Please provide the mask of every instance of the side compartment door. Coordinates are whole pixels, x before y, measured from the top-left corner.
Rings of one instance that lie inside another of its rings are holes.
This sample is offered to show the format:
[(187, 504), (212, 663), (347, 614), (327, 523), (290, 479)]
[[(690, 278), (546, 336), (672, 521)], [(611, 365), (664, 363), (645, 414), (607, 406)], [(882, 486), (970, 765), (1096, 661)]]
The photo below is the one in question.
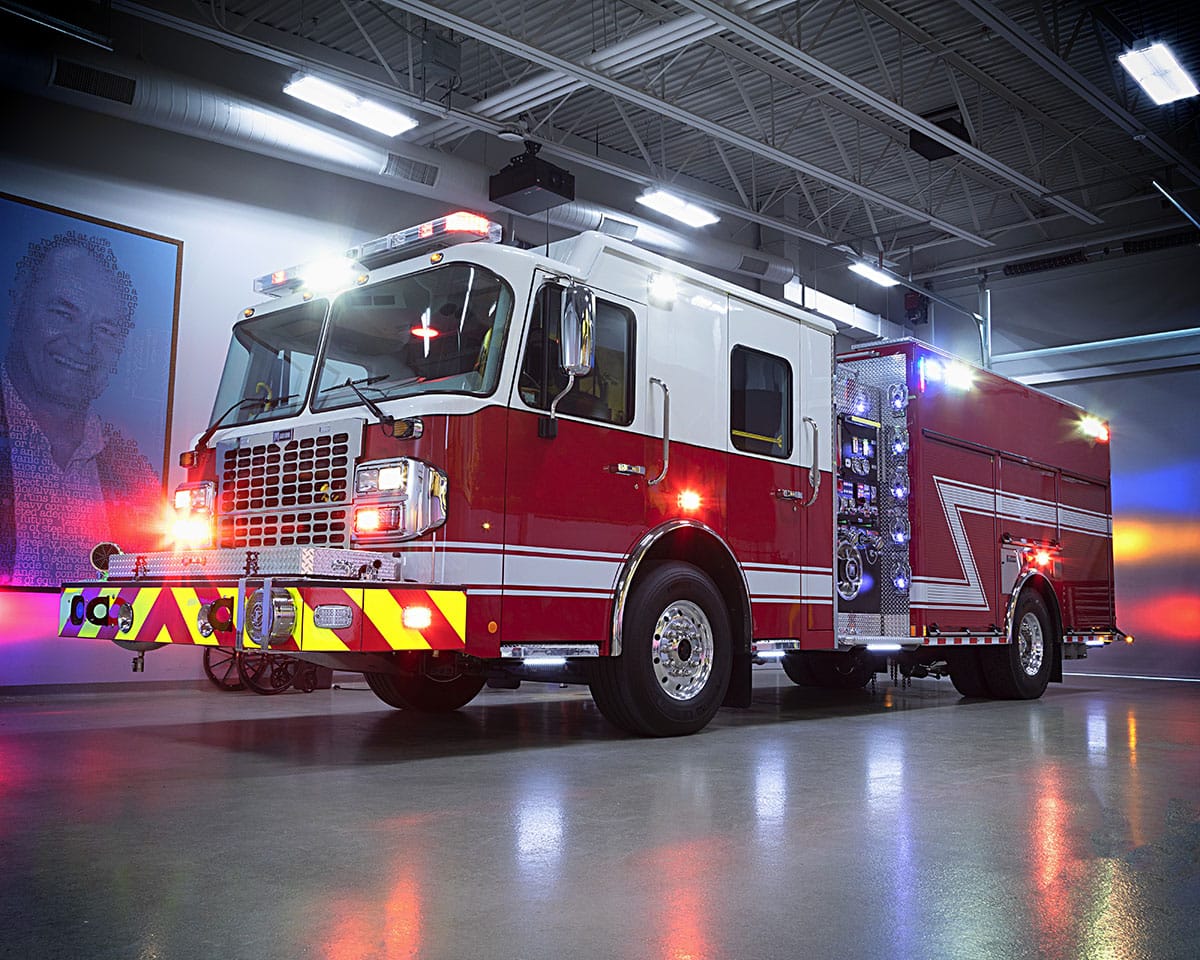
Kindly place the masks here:
[(1078, 631), (1101, 630), (1113, 625), (1115, 616), (1113, 582), (1111, 492), (1106, 484), (1064, 473), (1061, 479), (1059, 510), (1061, 537), (1063, 542), (1062, 585), (1065, 593), (1064, 628)]
[(545, 276), (533, 295), (529, 322), (520, 344), (518, 373), (508, 411), (509, 455), (507, 460), (501, 643), (597, 642), (604, 651), (609, 638), (612, 590), (623, 559), (644, 529), (646, 472), (644, 426), (644, 376), (638, 375), (642, 335), (637, 304), (596, 290), (595, 366), (590, 374), (578, 379), (557, 405), (556, 436), (540, 436), (539, 422), (546, 419), (552, 402), (568, 383), (559, 366), (560, 285)]
[(926, 621), (946, 632), (986, 630), (1003, 622), (1003, 605), (998, 596), (998, 537), (996, 510), (996, 458), (992, 453), (927, 436), (923, 437), (919, 487), (913, 491), (914, 563), (910, 607), (926, 611)]
[[(802, 576), (801, 593), (804, 605), (801, 640), (806, 649), (828, 649), (834, 646), (834, 539), (836, 491), (834, 458), (835, 430), (833, 410), (833, 333), (801, 325), (798, 370), (799, 408), (799, 465), (808, 505), (801, 510), (803, 546), (801, 558)], [(817, 468), (818, 484), (814, 492), (811, 480), (814, 462)]]

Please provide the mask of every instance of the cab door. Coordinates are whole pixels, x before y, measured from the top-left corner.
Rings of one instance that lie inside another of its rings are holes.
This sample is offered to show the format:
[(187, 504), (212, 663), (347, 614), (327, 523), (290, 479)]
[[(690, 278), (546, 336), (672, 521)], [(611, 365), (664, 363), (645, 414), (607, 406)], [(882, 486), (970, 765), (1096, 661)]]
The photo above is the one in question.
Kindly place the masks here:
[(637, 392), (641, 330), (639, 304), (596, 290), (595, 364), (591, 373), (578, 379), (558, 402), (552, 427), (549, 407), (568, 383), (560, 368), (558, 351), (561, 284), (545, 275), (535, 287), (508, 414), (509, 452), (507, 463), (502, 602), (501, 643), (596, 643), (606, 652), (611, 629), (611, 597), (621, 563), (644, 530), (646, 471), (644, 459), (644, 395)]
[(728, 466), (728, 541), (743, 565), (751, 597), (754, 636), (758, 639), (800, 638), (806, 620), (804, 606), (804, 529), (812, 491), (802, 460), (812, 461), (812, 433), (801, 414), (801, 326), (796, 320), (730, 296), (728, 314), (727, 389), (727, 429), (724, 441)]

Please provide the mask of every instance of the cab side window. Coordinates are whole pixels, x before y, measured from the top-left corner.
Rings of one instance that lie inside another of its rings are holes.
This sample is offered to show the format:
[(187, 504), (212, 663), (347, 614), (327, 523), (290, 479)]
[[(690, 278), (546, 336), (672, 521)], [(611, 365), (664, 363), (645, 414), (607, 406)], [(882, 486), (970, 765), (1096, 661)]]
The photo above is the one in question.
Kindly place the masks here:
[[(631, 311), (614, 303), (596, 298), (595, 361), (591, 374), (576, 379), (571, 391), (559, 403), (556, 409), (560, 413), (620, 425), (628, 425), (633, 420), (633, 369), (635, 321)], [(521, 368), (518, 387), (521, 398), (528, 405), (537, 409), (548, 410), (553, 400), (567, 385), (568, 377), (559, 366), (559, 326), (561, 307), (561, 287), (547, 285), (540, 290), (536, 298), (526, 349)]]
[(740, 451), (787, 459), (792, 449), (791, 411), (792, 407), (792, 371), (789, 363), (782, 358), (737, 345), (731, 353), (730, 383), (731, 387), (730, 417), (732, 445)]

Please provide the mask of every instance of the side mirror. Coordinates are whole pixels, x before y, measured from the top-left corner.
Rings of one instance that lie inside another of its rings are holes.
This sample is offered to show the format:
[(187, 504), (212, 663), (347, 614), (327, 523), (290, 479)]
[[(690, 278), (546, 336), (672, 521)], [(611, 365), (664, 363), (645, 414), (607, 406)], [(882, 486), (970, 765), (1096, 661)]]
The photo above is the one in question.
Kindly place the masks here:
[(572, 283), (563, 290), (560, 324), (561, 335), (560, 346), (560, 365), (565, 373), (575, 376), (585, 376), (590, 373), (594, 365), (595, 333), (595, 300), (593, 292), (588, 287)]

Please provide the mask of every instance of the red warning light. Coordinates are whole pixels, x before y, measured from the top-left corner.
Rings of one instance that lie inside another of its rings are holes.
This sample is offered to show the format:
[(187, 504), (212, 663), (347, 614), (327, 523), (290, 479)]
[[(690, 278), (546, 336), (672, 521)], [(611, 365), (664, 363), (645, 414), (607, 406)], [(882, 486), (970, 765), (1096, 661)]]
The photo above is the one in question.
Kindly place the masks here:
[(414, 326), (411, 330), (411, 335), (423, 339), (430, 340), (440, 335), (440, 333), (437, 329), (421, 326)]
[(446, 219), (446, 231), (451, 232), (466, 232), (481, 235), (488, 235), (490, 224), (486, 217), (464, 211), (460, 211), (448, 215)]

